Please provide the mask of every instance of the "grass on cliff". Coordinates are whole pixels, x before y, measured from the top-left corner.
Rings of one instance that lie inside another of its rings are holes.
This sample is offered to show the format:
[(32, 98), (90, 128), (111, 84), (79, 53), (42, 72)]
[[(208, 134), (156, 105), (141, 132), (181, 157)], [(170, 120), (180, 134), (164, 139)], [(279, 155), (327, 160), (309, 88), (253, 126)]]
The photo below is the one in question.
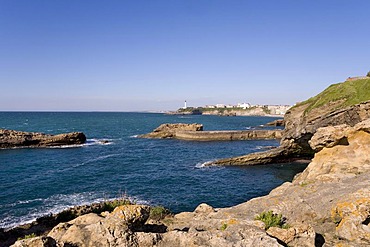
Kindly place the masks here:
[(255, 220), (259, 220), (265, 223), (265, 230), (269, 229), (271, 227), (277, 227), (285, 229), (289, 228), (289, 225), (285, 223), (285, 219), (284, 218), (281, 214), (276, 214), (272, 212), (274, 211), (266, 211), (268, 212), (263, 212), (255, 217)]
[(301, 105), (308, 104), (308, 106), (304, 113), (308, 113), (314, 109), (323, 106), (331, 102), (338, 102), (337, 109), (354, 105), (366, 101), (370, 100), (370, 78), (368, 79), (362, 79), (350, 81), (346, 81), (342, 83), (339, 83), (331, 85), (319, 94), (301, 103), (297, 104), (297, 106)]

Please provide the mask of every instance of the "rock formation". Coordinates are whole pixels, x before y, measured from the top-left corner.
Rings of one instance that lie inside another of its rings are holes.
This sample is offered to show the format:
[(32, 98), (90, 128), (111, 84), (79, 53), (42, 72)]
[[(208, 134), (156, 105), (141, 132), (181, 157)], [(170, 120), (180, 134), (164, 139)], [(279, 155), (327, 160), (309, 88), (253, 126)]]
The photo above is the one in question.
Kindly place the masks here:
[(12, 148), (25, 147), (45, 147), (56, 146), (78, 144), (83, 144), (86, 140), (86, 136), (80, 132), (76, 132), (64, 134), (52, 135), (40, 133), (32, 132), (26, 132), (16, 131), (12, 130), (0, 129), (0, 149)]
[(203, 129), (203, 125), (194, 123), (195, 124), (190, 124), (178, 123), (176, 124), (163, 124), (161, 125), (150, 133), (144, 135), (140, 135), (139, 137), (144, 138), (160, 138), (158, 139), (167, 138), (172, 138), (176, 137), (176, 132), (181, 131), (202, 131)]
[(312, 159), (314, 151), (309, 144), (309, 142), (318, 129), (322, 127), (342, 125), (343, 124), (353, 126), (362, 121), (370, 118), (370, 78), (365, 79), (354, 80), (332, 85), (318, 95), (296, 105), (288, 110), (284, 117), (285, 128), (283, 132), (279, 148), (275, 150), (270, 150), (259, 153), (255, 153), (233, 158), (224, 159), (211, 163), (214, 165), (254, 165), (270, 163), (280, 163), (297, 159)]
[[(370, 245), (370, 155), (369, 149), (370, 137), (370, 119), (359, 123), (353, 127), (346, 125), (321, 128), (314, 135), (310, 144), (313, 150), (319, 150), (308, 167), (291, 182), (287, 182), (271, 191), (269, 195), (253, 199), (247, 202), (228, 208), (215, 209), (206, 204), (201, 204), (192, 212), (183, 212), (156, 222), (148, 221), (149, 207), (137, 205), (120, 206), (111, 213), (91, 214), (84, 215), (66, 223), (61, 223), (55, 227), (45, 236), (17, 241), (13, 246), (146, 246), (285, 246), (339, 246), (358, 247)], [(288, 225), (287, 229), (272, 227), (266, 230), (266, 225), (262, 222), (255, 219), (256, 215), (269, 211), (283, 215)]]

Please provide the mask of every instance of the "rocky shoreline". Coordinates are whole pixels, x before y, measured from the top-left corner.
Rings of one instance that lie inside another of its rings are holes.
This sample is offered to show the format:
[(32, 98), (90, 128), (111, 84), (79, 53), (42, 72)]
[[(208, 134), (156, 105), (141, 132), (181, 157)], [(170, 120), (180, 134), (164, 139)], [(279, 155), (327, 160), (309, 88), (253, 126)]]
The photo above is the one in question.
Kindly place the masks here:
[[(88, 213), (69, 221), (60, 223), (42, 236), (17, 241), (13, 246), (151, 246), (288, 246), (344, 246), (353, 247), (370, 245), (370, 154), (367, 147), (370, 142), (370, 118), (353, 126), (344, 125), (319, 128), (310, 141), (310, 148), (316, 152), (312, 161), (303, 172), (295, 176), (292, 182), (287, 182), (271, 191), (269, 195), (257, 198), (229, 208), (214, 208), (206, 204), (201, 204), (192, 212), (184, 212), (154, 220), (149, 218), (150, 207), (143, 205), (126, 205), (117, 207), (112, 213)], [(264, 212), (272, 212), (270, 217), (281, 217), (285, 227), (271, 226), (264, 220), (255, 220)]]
[(20, 148), (31, 147), (51, 147), (56, 146), (71, 145), (82, 144), (86, 142), (86, 136), (81, 132), (66, 133), (66, 134), (51, 135), (42, 133), (17, 131), (13, 130), (0, 129), (0, 149)]

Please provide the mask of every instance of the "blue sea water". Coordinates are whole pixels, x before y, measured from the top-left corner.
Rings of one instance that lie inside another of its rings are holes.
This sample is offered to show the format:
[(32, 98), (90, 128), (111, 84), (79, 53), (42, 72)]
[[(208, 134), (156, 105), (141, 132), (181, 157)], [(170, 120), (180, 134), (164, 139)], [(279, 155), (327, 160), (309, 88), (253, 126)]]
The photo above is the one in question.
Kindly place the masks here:
[[(83, 145), (55, 148), (23, 149), (0, 150), (0, 228), (8, 228), (31, 221), (41, 216), (58, 212), (69, 207), (120, 197), (124, 194), (140, 203), (165, 206), (174, 212), (191, 211), (199, 204), (204, 202), (215, 207), (231, 206), (248, 200), (255, 197), (268, 194), (270, 190), (286, 181), (290, 181), (295, 174), (303, 170), (305, 166), (301, 164), (282, 164), (247, 167), (201, 167), (202, 163), (216, 159), (240, 155), (262, 150), (279, 144), (274, 140), (242, 141), (198, 142), (165, 139), (159, 140), (137, 138), (137, 135), (147, 133), (163, 123), (202, 123), (205, 130), (242, 130), (260, 126), (275, 119), (268, 117), (230, 117), (208, 116), (178, 116), (150, 113), (114, 113), (92, 112), (87, 113), (11, 112), (0, 112), (0, 128), (56, 134), (65, 132), (82, 131), (87, 135), (88, 142)], [(104, 145), (100, 140), (109, 140)]]

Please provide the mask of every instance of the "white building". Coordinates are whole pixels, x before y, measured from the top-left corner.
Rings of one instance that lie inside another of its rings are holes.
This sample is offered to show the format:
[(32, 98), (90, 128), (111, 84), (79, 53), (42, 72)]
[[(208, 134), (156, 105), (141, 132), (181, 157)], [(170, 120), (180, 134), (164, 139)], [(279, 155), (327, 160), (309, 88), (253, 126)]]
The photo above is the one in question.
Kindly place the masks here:
[(216, 104), (216, 108), (224, 108), (227, 107), (223, 104)]
[(251, 107), (251, 104), (249, 103), (239, 103), (238, 102), (237, 107), (240, 108), (246, 109)]

